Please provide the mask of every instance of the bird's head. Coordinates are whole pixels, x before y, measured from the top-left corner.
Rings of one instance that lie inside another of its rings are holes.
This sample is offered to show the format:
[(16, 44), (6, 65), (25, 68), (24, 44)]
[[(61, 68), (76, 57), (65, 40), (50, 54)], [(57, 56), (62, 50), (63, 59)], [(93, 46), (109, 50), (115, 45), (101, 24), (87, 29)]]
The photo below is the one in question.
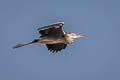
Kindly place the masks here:
[(70, 33), (69, 36), (74, 39), (77, 38), (81, 38), (86, 36), (81, 34)]

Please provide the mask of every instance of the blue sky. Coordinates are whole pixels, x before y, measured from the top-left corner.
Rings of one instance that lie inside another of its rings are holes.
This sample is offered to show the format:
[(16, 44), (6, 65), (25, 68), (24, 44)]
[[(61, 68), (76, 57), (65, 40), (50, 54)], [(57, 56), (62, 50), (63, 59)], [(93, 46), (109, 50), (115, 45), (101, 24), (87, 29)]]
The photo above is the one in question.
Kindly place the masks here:
[[(120, 36), (119, 38), (120, 30), (120, 9), (119, 0), (58, 0), (60, 1), (54, 0), (0, 0), (0, 37), (1, 35), (0, 44), (1, 49), (0, 52), (0, 80), (120, 80), (120, 57), (119, 59), (120, 53)], [(35, 44), (17, 49), (12, 49), (12, 45), (13, 46), (19, 43), (23, 43), (28, 42), (34, 39), (40, 37), (36, 29), (45, 25), (46, 25), (63, 20), (65, 24), (63, 28), (65, 31), (78, 33), (87, 35), (87, 37), (75, 40), (75, 43), (70, 45), (64, 50), (58, 53), (54, 54), (49, 52), (46, 47), (42, 44)]]

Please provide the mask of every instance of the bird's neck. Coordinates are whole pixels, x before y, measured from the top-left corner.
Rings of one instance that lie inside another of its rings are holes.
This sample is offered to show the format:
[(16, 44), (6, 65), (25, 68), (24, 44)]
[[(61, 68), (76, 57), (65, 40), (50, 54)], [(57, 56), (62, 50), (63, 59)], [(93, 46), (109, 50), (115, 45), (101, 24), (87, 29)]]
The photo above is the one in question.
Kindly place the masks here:
[(68, 35), (65, 36), (68, 43), (71, 44), (74, 42), (74, 38), (73, 38)]

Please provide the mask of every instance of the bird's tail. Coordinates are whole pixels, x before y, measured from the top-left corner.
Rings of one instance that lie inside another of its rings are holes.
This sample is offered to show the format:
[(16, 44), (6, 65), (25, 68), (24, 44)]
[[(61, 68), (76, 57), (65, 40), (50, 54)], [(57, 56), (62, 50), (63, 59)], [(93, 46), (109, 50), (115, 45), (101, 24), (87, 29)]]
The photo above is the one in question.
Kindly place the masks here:
[(13, 49), (25, 46), (36, 42), (32, 41), (24, 44), (18, 44), (14, 46), (13, 45)]

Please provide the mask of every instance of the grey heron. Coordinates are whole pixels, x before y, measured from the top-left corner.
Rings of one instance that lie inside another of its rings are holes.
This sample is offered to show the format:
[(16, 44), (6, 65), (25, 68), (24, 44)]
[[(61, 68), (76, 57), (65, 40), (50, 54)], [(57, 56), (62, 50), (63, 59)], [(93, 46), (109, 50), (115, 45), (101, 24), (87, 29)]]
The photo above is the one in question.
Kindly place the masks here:
[(74, 42), (74, 39), (79, 38), (85, 37), (85, 35), (72, 33), (69, 33), (62, 30), (62, 26), (64, 25), (64, 22), (56, 22), (58, 23), (54, 23), (43, 27), (36, 29), (39, 31), (40, 35), (41, 36), (37, 39), (34, 39), (33, 41), (23, 44), (18, 44), (12, 48), (17, 48), (27, 45), (34, 43), (41, 43), (46, 44), (47, 47), (49, 51), (54, 52), (52, 53), (56, 52), (61, 51), (61, 50), (66, 48), (68, 44), (70, 44)]

